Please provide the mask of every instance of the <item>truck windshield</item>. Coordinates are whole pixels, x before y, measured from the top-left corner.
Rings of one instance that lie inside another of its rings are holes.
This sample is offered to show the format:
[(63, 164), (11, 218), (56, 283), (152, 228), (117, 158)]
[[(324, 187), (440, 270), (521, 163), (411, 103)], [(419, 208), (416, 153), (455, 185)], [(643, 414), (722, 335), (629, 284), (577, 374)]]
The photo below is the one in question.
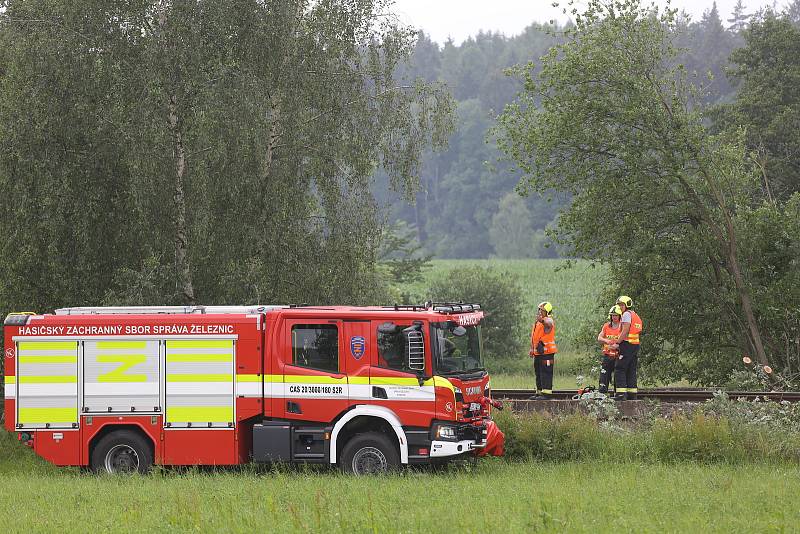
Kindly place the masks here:
[(484, 370), (482, 359), (482, 345), (481, 334), (479, 325), (462, 327), (453, 322), (434, 324), (432, 329), (434, 374), (454, 374)]

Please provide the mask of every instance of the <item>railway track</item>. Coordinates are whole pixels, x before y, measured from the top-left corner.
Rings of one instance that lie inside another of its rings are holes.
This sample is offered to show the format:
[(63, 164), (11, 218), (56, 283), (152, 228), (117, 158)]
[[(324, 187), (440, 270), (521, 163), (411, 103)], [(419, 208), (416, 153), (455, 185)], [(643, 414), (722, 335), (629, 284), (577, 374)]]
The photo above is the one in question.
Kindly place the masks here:
[[(655, 388), (653, 389), (640, 389), (638, 393), (638, 400), (653, 399), (663, 402), (701, 402), (711, 399), (718, 390), (714, 389), (690, 388), (669, 389), (665, 388)], [(727, 395), (732, 399), (742, 398), (748, 400), (754, 400), (758, 398), (762, 400), (767, 399), (778, 402), (784, 401), (795, 402), (800, 401), (800, 392), (773, 392), (731, 391), (726, 391)], [(533, 390), (507, 389), (492, 389), (492, 397), (499, 400), (528, 400), (537, 393)], [(577, 394), (577, 390), (554, 390), (553, 395), (554, 400), (570, 400)]]

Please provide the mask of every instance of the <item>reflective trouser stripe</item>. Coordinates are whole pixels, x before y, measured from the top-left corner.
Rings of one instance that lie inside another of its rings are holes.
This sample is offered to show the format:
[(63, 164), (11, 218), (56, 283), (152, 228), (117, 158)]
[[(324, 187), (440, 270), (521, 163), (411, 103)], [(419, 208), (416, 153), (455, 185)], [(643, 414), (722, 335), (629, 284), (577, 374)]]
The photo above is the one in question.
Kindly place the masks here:
[(621, 393), (625, 393), (630, 391), (630, 389), (629, 388), (621, 387), (617, 387), (616, 390), (616, 392)]
[(552, 389), (542, 389), (542, 393), (545, 394), (551, 394), (553, 393)]
[(19, 423), (47, 423), (76, 422), (78, 415), (77, 408), (63, 408), (38, 407), (34, 408), (19, 408)]
[(638, 388), (627, 388), (627, 392), (632, 393), (636, 393), (638, 392)]

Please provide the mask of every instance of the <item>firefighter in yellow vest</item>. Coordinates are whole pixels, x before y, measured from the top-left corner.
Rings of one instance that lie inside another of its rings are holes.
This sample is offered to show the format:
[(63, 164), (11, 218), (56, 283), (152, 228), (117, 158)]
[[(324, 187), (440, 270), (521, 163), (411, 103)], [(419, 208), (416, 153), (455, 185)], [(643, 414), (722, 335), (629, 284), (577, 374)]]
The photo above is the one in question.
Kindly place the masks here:
[(618, 348), (612, 348), (617, 344), (621, 329), (621, 325), (620, 321), (622, 313), (620, 306), (616, 305), (611, 307), (608, 314), (608, 320), (601, 329), (596, 340), (602, 345), (602, 355), (599, 383), (599, 392), (604, 394), (608, 393), (609, 383), (614, 372), (615, 365), (619, 352)]
[(631, 298), (623, 295), (616, 300), (622, 312), (621, 320), (621, 328), (618, 345), (619, 355), (615, 363), (615, 370), (616, 400), (635, 400), (638, 392), (637, 381), (638, 359), (640, 344), (640, 335), (643, 325), (642, 320), (632, 308), (633, 303)]
[(555, 341), (555, 323), (552, 317), (553, 305), (546, 301), (538, 305), (536, 320), (531, 332), (531, 347), (529, 354), (533, 359), (536, 379), (537, 395), (532, 399), (539, 400), (550, 400), (552, 396), (554, 360), (557, 349)]

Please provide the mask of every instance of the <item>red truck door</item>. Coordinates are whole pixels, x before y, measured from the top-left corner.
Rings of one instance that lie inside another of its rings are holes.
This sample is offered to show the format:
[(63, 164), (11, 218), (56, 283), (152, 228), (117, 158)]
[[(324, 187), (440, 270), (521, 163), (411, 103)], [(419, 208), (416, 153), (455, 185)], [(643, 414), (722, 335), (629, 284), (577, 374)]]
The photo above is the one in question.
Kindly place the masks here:
[(429, 426), (435, 410), (435, 391), (431, 380), (427, 380), (420, 384), (420, 377), (430, 377), (430, 345), (425, 329), (422, 329), (426, 356), (426, 370), (419, 373), (409, 368), (406, 350), (406, 339), (402, 330), (411, 326), (411, 321), (390, 322), (379, 320), (371, 323), (372, 334), (375, 338), (375, 350), (371, 353), (372, 363), (370, 374), (371, 403), (387, 407), (396, 413), (404, 425), (425, 427)]
[(283, 384), (273, 383), (273, 395), (284, 399), (278, 406), (274, 405), (276, 417), (306, 421), (329, 422), (347, 408), (347, 381), (342, 360), (345, 353), (344, 336), (341, 321), (318, 318), (304, 318), (300, 319), (288, 319), (283, 322), (283, 329), (277, 362), (281, 369)]
[(343, 369), (348, 377), (348, 396), (350, 405), (367, 403), (371, 401), (370, 371), (371, 363), (375, 350), (374, 336), (371, 331), (371, 320), (343, 320), (344, 342), (342, 356)]

